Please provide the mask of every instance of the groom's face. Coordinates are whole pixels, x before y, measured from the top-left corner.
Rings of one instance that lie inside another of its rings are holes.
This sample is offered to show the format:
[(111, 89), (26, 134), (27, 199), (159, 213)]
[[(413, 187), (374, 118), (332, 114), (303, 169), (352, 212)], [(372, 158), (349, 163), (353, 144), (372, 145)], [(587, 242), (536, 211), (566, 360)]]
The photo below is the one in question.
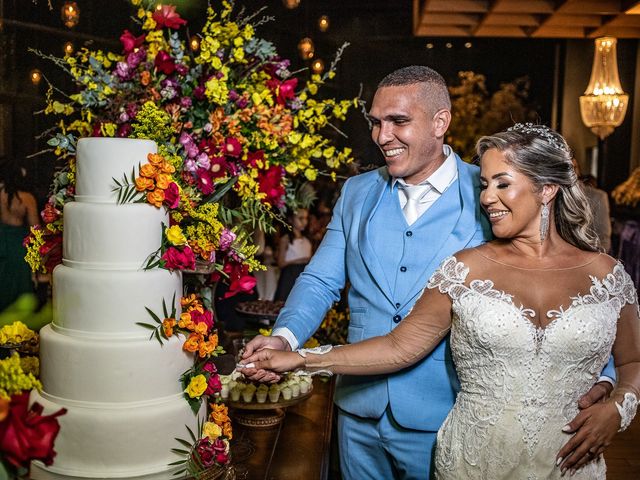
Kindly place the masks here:
[(443, 111), (431, 112), (429, 108), (425, 83), (419, 83), (410, 85), (381, 87), (376, 91), (369, 114), (372, 125), (372, 138), (383, 153), (390, 175), (403, 179), (410, 184), (417, 184), (427, 178), (444, 162), (443, 145), (443, 136), (449, 123), (442, 121)]

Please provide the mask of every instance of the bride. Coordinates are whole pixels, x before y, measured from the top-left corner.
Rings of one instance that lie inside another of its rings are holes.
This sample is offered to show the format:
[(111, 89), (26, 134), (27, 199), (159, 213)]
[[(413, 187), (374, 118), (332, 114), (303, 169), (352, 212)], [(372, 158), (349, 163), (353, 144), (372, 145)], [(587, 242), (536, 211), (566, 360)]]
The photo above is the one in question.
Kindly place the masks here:
[[(634, 417), (640, 395), (640, 323), (636, 288), (621, 264), (598, 250), (595, 234), (591, 231), (588, 205), (574, 172), (568, 147), (561, 136), (544, 126), (518, 123), (505, 132), (481, 138), (477, 146), (481, 167), (481, 202), (497, 239), (447, 258), (434, 273), (411, 313), (389, 334), (338, 348), (325, 347), (294, 352), (263, 349), (244, 359), (247, 372), (264, 369), (280, 372), (297, 369), (345, 374), (383, 374), (406, 368), (422, 359), (451, 331), (451, 350), (462, 387), (455, 404), (438, 433), (436, 452), (436, 479), (555, 479), (569, 472), (577, 479), (605, 479), (606, 467), (600, 455), (616, 432), (625, 429)], [(568, 422), (578, 413), (577, 401), (596, 381), (612, 352), (618, 372), (618, 382), (608, 401), (597, 404), (581, 430), (567, 443)], [(576, 450), (564, 459), (559, 455)]]

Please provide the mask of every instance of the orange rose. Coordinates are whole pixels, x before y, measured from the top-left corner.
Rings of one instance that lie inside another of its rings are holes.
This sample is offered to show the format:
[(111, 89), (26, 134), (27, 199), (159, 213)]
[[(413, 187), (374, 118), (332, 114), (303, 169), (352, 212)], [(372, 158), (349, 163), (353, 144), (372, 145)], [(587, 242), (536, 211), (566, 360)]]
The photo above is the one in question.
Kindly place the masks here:
[(152, 153), (147, 154), (147, 158), (150, 164), (155, 165), (153, 166), (158, 167), (163, 163), (164, 159), (161, 155)]
[(213, 350), (214, 349), (218, 346), (218, 336), (217, 334), (213, 334), (209, 336), (209, 344), (210, 342), (213, 346)]
[(164, 200), (164, 191), (160, 189), (155, 189), (154, 191), (147, 193), (147, 202), (157, 207), (161, 207)]
[(176, 324), (176, 320), (173, 318), (165, 318), (162, 323), (163, 330), (166, 337), (171, 337), (173, 334), (173, 328), (174, 328)]
[(140, 83), (144, 86), (150, 85), (149, 84), (151, 79), (151, 75), (150, 72), (145, 70), (146, 71), (141, 72), (140, 79)]
[(222, 427), (223, 435), (227, 437), (230, 441), (233, 437), (232, 430), (232, 426), (230, 422), (226, 422)]
[(223, 426), (225, 422), (229, 422), (228, 409), (224, 404), (214, 404), (210, 404), (211, 411), (209, 419), (213, 421), (218, 425)]
[(153, 165), (149, 163), (143, 165), (140, 169), (140, 175), (151, 179), (155, 178), (157, 174), (157, 168)]
[(158, 174), (155, 179), (156, 183), (156, 185), (159, 189), (166, 190), (171, 182), (173, 181), (169, 175), (162, 173), (158, 173)]
[(206, 323), (204, 322), (200, 322), (196, 324), (195, 327), (194, 331), (199, 334), (204, 336), (207, 332), (208, 331), (208, 327)]
[(194, 352), (198, 351), (199, 345), (202, 340), (202, 335), (197, 334), (192, 332), (185, 342), (183, 346), (183, 350), (190, 352)]
[(189, 296), (181, 298), (180, 302), (183, 309), (188, 307), (195, 302), (197, 302), (197, 296), (194, 294), (190, 294)]
[(135, 181), (136, 189), (136, 190), (141, 192), (147, 190), (153, 190), (155, 187), (153, 179), (144, 177), (137, 177)]
[(170, 174), (174, 173), (176, 171), (175, 167), (171, 164), (165, 161), (163, 161), (160, 166), (160, 168), (163, 173)]
[(188, 312), (182, 312), (178, 325), (181, 328), (187, 329), (192, 331), (193, 329), (194, 331), (194, 325), (191, 316)]

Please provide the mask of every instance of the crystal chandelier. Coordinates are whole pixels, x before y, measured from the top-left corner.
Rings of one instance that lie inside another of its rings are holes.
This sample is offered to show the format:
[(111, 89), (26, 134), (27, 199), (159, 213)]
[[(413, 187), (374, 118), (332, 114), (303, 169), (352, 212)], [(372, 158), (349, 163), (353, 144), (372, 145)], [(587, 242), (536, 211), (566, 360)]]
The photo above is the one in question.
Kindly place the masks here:
[(627, 109), (629, 96), (622, 89), (618, 73), (616, 47), (617, 39), (612, 37), (602, 37), (595, 40), (595, 52), (590, 81), (584, 93), (580, 98), (580, 109), (583, 122), (588, 127), (602, 140), (612, 133), (614, 129), (622, 123)]

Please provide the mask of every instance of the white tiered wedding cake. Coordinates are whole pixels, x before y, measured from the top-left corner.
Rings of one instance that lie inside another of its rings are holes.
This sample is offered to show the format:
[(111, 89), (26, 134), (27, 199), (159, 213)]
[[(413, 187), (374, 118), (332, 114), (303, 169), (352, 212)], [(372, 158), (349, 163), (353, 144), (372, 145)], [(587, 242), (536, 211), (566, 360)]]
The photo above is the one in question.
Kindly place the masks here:
[(77, 145), (77, 176), (75, 200), (64, 207), (63, 262), (53, 273), (54, 321), (41, 330), (41, 377), (43, 392), (33, 392), (31, 399), (45, 406), (45, 411), (52, 412), (64, 406), (68, 413), (58, 418), (61, 428), (55, 444), (57, 455), (51, 468), (35, 462), (32, 467), (32, 479), (93, 478), (171, 479), (169, 463), (180, 459), (170, 451), (178, 445), (174, 438), (188, 438), (187, 426), (195, 431), (198, 420), (181, 394), (180, 375), (193, 365), (193, 356), (182, 351), (179, 338), (173, 337), (163, 345), (149, 339), (149, 331), (135, 323), (151, 321), (145, 306), (161, 316), (163, 298), (169, 309), (174, 296), (178, 307), (182, 291), (181, 274), (160, 269), (142, 270), (145, 259), (161, 245), (162, 223), (169, 225), (166, 211), (145, 203), (117, 204), (113, 178), (120, 180), (147, 162), (147, 154), (157, 152), (157, 145), (153, 141), (109, 138), (82, 138)]

